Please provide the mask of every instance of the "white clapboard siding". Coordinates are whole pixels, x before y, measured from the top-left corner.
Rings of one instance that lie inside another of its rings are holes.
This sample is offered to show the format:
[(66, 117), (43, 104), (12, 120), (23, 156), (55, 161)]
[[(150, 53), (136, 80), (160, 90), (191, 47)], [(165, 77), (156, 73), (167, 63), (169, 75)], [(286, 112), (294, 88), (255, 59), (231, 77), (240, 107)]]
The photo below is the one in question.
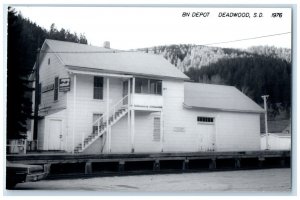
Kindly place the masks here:
[(260, 141), (260, 114), (242, 113), (237, 113), (223, 112), (219, 114), (217, 130), (216, 141), (217, 151), (225, 151), (230, 150), (234, 151), (259, 150), (260, 148), (260, 143), (257, 141)]
[(195, 140), (195, 132), (191, 131), (196, 127), (191, 127), (191, 119), (185, 113), (183, 109), (184, 95), (184, 86), (183, 81), (163, 81), (163, 91), (164, 103), (163, 112), (164, 120), (163, 118), (164, 141), (163, 148), (165, 152), (172, 152), (193, 151), (197, 151), (197, 140)]
[[(68, 118), (68, 135), (69, 141), (73, 141), (73, 125), (76, 125), (75, 134), (75, 146), (82, 141), (82, 134), (87, 135), (85, 136), (92, 134), (92, 129), (93, 113), (106, 113), (106, 108), (107, 96), (106, 92), (107, 78), (104, 78), (104, 89), (103, 100), (93, 99), (93, 95), (94, 77), (86, 75), (77, 75), (77, 81), (76, 110), (76, 118), (74, 123), (73, 101), (74, 83), (74, 78), (72, 75), (71, 80), (72, 84), (71, 86), (71, 90), (68, 94), (67, 102), (68, 112), (67, 114)], [(117, 102), (122, 98), (122, 80), (117, 78), (110, 78), (110, 95), (109, 102), (110, 106), (114, 105)], [(68, 147), (71, 150), (73, 146), (73, 142), (69, 142)]]
[(206, 151), (208, 147), (204, 144), (201, 144), (207, 133), (207, 125), (197, 123), (197, 116), (209, 117), (213, 117), (215, 121), (214, 126), (215, 131), (213, 137), (215, 151), (231, 151), (254, 150), (259, 150), (260, 139), (259, 136), (260, 125), (259, 120), (260, 114), (224, 112), (197, 108), (189, 109), (183, 108), (184, 91), (183, 84), (179, 81), (164, 81), (164, 127), (164, 151), (168, 152), (181, 151)]
[[(50, 84), (54, 84), (54, 81), (55, 77), (62, 78), (68, 78), (69, 76), (66, 69), (61, 62), (57, 56), (53, 53), (46, 53), (44, 59), (41, 61), (39, 71), (40, 77), (40, 82), (42, 85), (42, 87), (46, 86)], [(45, 109), (49, 111), (66, 107), (66, 93), (64, 92), (58, 92), (58, 100), (54, 102), (54, 90), (52, 90), (47, 92), (41, 93), (41, 103), (39, 107), (41, 109)], [(48, 59), (50, 59), (50, 64), (48, 64)], [(47, 47), (46, 51), (50, 50)]]
[(44, 150), (44, 141), (45, 135), (44, 137), (45, 129), (45, 119), (41, 119), (40, 121), (39, 119), (38, 126), (37, 142), (38, 147), (37, 145), (37, 149), (39, 150)]

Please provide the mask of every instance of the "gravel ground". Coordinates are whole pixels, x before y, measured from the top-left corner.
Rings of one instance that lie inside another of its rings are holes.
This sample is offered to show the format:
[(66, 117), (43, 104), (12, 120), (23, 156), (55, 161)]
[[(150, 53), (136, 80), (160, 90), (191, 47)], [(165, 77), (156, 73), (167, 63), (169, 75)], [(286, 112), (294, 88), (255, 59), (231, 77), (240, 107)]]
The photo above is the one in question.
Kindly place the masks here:
[(232, 192), (291, 192), (291, 169), (287, 168), (283, 169), (246, 170), (240, 171), (210, 172), (175, 174), (151, 175), (122, 176), (108, 177), (101, 177), (81, 179), (45, 180), (34, 182), (21, 183), (16, 186), (16, 189), (21, 190), (81, 190), (104, 192), (223, 192), (227, 191)]

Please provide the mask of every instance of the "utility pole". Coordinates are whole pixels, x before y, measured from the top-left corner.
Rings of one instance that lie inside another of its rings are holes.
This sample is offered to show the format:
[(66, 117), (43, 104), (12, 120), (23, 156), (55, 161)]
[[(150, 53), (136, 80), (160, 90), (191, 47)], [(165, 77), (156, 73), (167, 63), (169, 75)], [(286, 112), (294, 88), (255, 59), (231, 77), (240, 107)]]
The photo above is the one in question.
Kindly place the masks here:
[(269, 133), (268, 132), (267, 115), (267, 98), (270, 96), (268, 95), (263, 95), (262, 97), (264, 101), (265, 118), (265, 127), (266, 143), (266, 150), (269, 150), (268, 137)]
[(37, 52), (36, 60), (35, 71), (35, 93), (34, 110), (34, 119), (33, 136), (33, 140), (37, 140), (38, 128), (38, 117), (39, 101), (40, 101), (39, 96), (40, 91), (39, 84), (39, 64), (40, 50), (38, 47)]

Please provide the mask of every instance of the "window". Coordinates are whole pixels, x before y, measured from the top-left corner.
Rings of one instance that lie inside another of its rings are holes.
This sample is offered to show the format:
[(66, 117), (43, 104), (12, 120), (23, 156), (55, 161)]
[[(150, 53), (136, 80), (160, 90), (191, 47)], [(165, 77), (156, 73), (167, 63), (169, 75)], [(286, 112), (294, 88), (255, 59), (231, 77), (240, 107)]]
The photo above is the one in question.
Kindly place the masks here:
[(148, 84), (148, 79), (140, 78), (136, 78), (135, 85), (135, 92), (138, 93), (149, 93)]
[(38, 105), (42, 104), (41, 103), (41, 98), (42, 90), (41, 92), (42, 88), (42, 84), (40, 82), (38, 85), (38, 90), (35, 92), (38, 92)]
[(198, 116), (197, 118), (197, 122), (200, 123), (204, 123), (213, 124), (214, 122), (214, 118), (212, 117), (206, 117)]
[(58, 92), (59, 78), (57, 77), (55, 77), (54, 84), (54, 101), (57, 101), (58, 99)]
[(48, 65), (50, 65), (50, 58), (48, 58)]
[(103, 115), (100, 113), (94, 113), (93, 116), (93, 133), (97, 132), (98, 130), (98, 123), (95, 122)]
[(157, 80), (141, 78), (136, 78), (135, 85), (135, 93), (150, 94), (156, 94), (161, 95), (162, 93), (162, 82), (161, 80)]
[(161, 95), (162, 93), (162, 81), (158, 80), (150, 80), (150, 94), (157, 94)]
[(92, 98), (97, 99), (103, 99), (103, 77), (94, 77), (94, 97)]
[(161, 123), (160, 122), (160, 117), (154, 117), (153, 136), (153, 141), (160, 141), (160, 131), (161, 133), (160, 127)]

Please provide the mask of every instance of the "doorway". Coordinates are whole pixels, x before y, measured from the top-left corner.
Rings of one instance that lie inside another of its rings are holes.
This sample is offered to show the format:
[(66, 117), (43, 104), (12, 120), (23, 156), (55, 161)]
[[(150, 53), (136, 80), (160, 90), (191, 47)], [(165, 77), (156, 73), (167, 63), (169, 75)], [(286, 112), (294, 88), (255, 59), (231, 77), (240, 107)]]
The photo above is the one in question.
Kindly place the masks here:
[(48, 144), (48, 150), (62, 150), (63, 137), (62, 132), (62, 120), (60, 119), (50, 119), (49, 121)]

